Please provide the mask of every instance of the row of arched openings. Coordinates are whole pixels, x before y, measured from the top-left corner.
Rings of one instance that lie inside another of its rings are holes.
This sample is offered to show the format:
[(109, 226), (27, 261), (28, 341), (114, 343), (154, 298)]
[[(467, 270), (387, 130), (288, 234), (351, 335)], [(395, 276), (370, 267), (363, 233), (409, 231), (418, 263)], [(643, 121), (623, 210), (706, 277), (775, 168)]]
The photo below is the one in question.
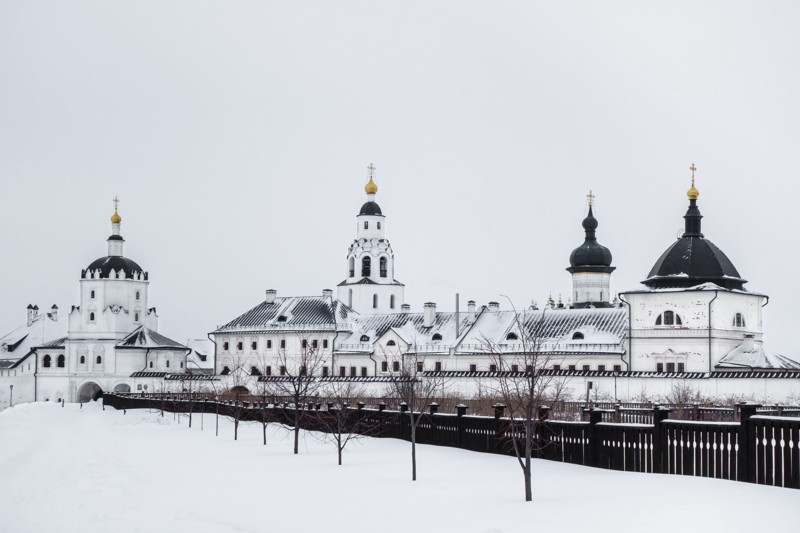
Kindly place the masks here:
[[(372, 275), (372, 258), (369, 256), (364, 256), (361, 261), (361, 277), (368, 277)], [(388, 277), (388, 258), (384, 256), (379, 258), (379, 276), (383, 278)], [(349, 260), (349, 277), (355, 277), (355, 258), (351, 257)]]
[[(43, 357), (42, 364), (44, 368), (50, 368), (52, 365), (52, 357), (48, 354)], [(56, 367), (61, 368), (65, 367), (65, 355), (59, 355), (56, 359)], [(79, 361), (80, 365), (86, 364), (86, 356), (80, 356)], [(98, 355), (96, 358), (96, 364), (102, 364), (102, 356)]]

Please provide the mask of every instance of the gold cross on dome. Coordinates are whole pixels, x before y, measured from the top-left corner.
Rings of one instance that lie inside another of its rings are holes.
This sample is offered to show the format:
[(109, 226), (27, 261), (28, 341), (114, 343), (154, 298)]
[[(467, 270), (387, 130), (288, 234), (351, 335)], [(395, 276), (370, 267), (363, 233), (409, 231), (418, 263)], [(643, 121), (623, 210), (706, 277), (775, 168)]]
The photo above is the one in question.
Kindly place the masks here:
[(375, 166), (371, 163), (370, 163), (367, 168), (369, 173), (369, 177), (371, 180), (374, 176)]
[(119, 200), (117, 196), (116, 195), (113, 199), (113, 200), (115, 207), (115, 211), (117, 211), (119, 202)]
[(593, 207), (593, 203), (595, 198), (595, 194), (594, 196), (591, 190), (587, 196), (588, 204), (589, 207)]
[(697, 169), (694, 163), (692, 163), (690, 167), (689, 167), (692, 173), (692, 186), (694, 186), (695, 172)]

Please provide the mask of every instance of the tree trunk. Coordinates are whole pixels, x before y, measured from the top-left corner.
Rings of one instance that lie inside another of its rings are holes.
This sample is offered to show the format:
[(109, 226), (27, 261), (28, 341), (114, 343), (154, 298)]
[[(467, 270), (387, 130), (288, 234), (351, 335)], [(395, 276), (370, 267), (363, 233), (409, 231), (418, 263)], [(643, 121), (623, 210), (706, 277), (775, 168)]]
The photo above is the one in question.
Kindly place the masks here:
[(338, 465), (341, 466), (342, 464), (342, 445), (340, 444), (338, 444)]
[(238, 429), (239, 421), (238, 414), (235, 414), (234, 419), (234, 440), (238, 440)]
[(411, 412), (411, 433), (412, 455), (412, 481), (416, 481), (417, 476), (416, 453), (416, 433), (414, 421), (413, 410)]
[(296, 412), (294, 423), (295, 423), (294, 428), (294, 448), (293, 453), (298, 455), (299, 451), (299, 434), (300, 430), (299, 423), (299, 418)]
[(267, 443), (267, 439), (266, 435), (267, 431), (267, 424), (265, 423), (262, 424), (263, 428), (263, 445), (266, 445)]
[(525, 448), (525, 466), (523, 470), (524, 472), (525, 488), (525, 495), (526, 501), (532, 501), (532, 491), (531, 468), (532, 442), (533, 435), (532, 434), (532, 425), (529, 420), (526, 424), (525, 439), (526, 439)]

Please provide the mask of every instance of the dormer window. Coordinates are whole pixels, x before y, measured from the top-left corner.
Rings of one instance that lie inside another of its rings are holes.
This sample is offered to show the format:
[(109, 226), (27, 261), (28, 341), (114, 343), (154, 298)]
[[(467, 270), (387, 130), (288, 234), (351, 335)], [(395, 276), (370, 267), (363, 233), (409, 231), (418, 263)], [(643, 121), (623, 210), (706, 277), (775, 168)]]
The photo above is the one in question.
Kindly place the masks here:
[(287, 317), (284, 315), (280, 315), (277, 319), (278, 322), (285, 322), (287, 321)]
[(666, 311), (657, 317), (655, 325), (658, 326), (672, 326), (676, 325), (678, 326), (682, 325), (682, 320), (680, 316), (672, 311)]
[(585, 338), (583, 333), (578, 331), (579, 332), (575, 332), (572, 337), (572, 340), (582, 340)]
[(394, 340), (390, 340), (385, 344), (388, 346), (396, 346), (396, 342)]
[(512, 332), (507, 335), (506, 340), (518, 340), (518, 336), (516, 333)]
[(362, 335), (360, 338), (360, 342), (368, 342), (370, 341), (370, 337), (366, 335)]
[(745, 320), (742, 314), (743, 313), (736, 313), (733, 320), (733, 326), (738, 328), (742, 328), (746, 327)]
[(442, 335), (437, 333), (432, 336), (432, 341), (441, 341), (442, 339)]

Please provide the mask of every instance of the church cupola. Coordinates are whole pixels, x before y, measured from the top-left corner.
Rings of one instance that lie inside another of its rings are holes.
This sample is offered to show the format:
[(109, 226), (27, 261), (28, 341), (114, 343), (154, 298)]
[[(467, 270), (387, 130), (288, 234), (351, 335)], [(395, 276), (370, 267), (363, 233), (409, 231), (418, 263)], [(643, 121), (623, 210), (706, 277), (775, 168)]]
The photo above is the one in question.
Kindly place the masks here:
[(575, 249), (570, 256), (570, 267), (566, 270), (572, 274), (573, 288), (573, 307), (579, 308), (594, 307), (610, 307), (610, 275), (616, 268), (611, 266), (612, 256), (610, 250), (597, 242), (596, 233), (598, 222), (593, 213), (594, 196), (590, 191), (588, 197), (588, 213), (582, 224), (585, 234), (584, 243)]
[(108, 256), (117, 257), (123, 256), (123, 248), (124, 240), (120, 233), (122, 219), (118, 212), (118, 205), (119, 201), (116, 196), (114, 199), (115, 208), (114, 213), (111, 217), (111, 223), (112, 233), (107, 240), (108, 244)]
[(375, 167), (371, 164), (367, 167), (369, 172), (369, 180), (364, 189), (368, 200), (362, 205), (357, 217), (357, 226), (356, 239), (349, 249), (347, 259), (347, 277), (338, 287), (338, 298), (360, 313), (372, 313), (397, 312), (404, 302), (404, 294), (403, 285), (394, 279), (394, 256), (391, 246), (386, 238), (385, 217), (375, 199), (378, 189), (374, 176)]
[(708, 283), (713, 283), (721, 287), (734, 290), (743, 290), (744, 280), (727, 256), (715, 245), (705, 237), (701, 230), (702, 215), (696, 202), (700, 194), (695, 185), (695, 175), (696, 168), (693, 163), (690, 168), (692, 175), (692, 185), (688, 192), (689, 205), (685, 216), (685, 230), (682, 236), (665, 251), (653, 266), (647, 278), (642, 283), (651, 288), (686, 288)]
[(148, 280), (148, 274), (134, 261), (123, 256), (123, 245), (125, 241), (121, 235), (121, 217), (118, 211), (119, 199), (114, 197), (115, 210), (111, 218), (111, 235), (107, 238), (108, 248), (108, 255), (97, 259), (82, 271), (81, 277), (92, 279), (123, 279)]

